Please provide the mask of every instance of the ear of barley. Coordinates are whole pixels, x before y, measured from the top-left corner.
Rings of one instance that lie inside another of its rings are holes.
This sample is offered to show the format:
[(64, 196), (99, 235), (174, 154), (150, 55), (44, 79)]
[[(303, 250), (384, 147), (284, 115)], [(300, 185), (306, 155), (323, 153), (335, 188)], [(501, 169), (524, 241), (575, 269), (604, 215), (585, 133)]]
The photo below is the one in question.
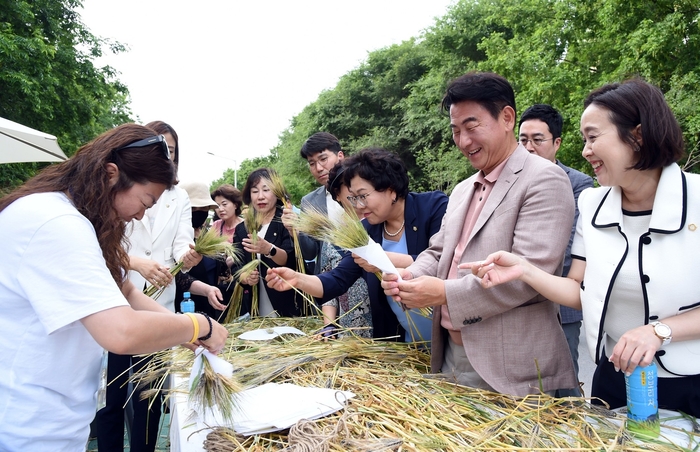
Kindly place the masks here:
[[(233, 258), (234, 263), (240, 263), (241, 259), (240, 252), (229, 242), (227, 237), (223, 236), (219, 236), (217, 232), (213, 229), (209, 229), (202, 233), (195, 243), (194, 250), (201, 255), (212, 258), (224, 258), (229, 257)], [(149, 285), (144, 291), (144, 294), (156, 300), (164, 291), (166, 287), (159, 288), (153, 285)], [(168, 271), (174, 276), (182, 270), (184, 262), (180, 261)]]
[(355, 248), (365, 246), (369, 244), (370, 238), (366, 230), (353, 209), (346, 207), (343, 214), (339, 218), (335, 228), (329, 230), (330, 234), (329, 241), (335, 245), (345, 249)]
[(354, 211), (346, 208), (343, 214), (339, 216), (337, 220), (333, 221), (324, 214), (315, 209), (311, 208), (300, 213), (294, 224), (294, 228), (320, 241), (325, 241), (344, 249), (349, 249), (369, 245), (369, 236), (367, 232)]
[(194, 248), (195, 251), (203, 256), (212, 257), (232, 257), (236, 263), (240, 261), (241, 257), (240, 253), (229, 240), (227, 236), (221, 235), (214, 229), (210, 228), (200, 235), (200, 237), (196, 240)]
[(251, 241), (256, 242), (258, 237), (258, 233), (261, 228), (263, 224), (263, 215), (257, 211), (254, 207), (250, 206), (246, 210), (244, 216), (244, 224), (247, 231), (251, 236)]
[(329, 231), (336, 226), (328, 216), (328, 215), (320, 211), (313, 206), (309, 206), (297, 216), (293, 223), (293, 228), (298, 231), (320, 241), (327, 241), (329, 235)]

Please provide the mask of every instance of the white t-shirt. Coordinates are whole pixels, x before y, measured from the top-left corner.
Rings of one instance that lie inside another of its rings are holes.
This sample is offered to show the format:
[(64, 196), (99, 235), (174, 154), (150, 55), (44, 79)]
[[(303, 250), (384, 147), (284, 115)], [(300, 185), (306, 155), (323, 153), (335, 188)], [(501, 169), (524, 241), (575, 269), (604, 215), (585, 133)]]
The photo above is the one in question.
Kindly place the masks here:
[(79, 320), (86, 316), (127, 303), (107, 268), (92, 224), (76, 210), (63, 193), (42, 193), (20, 198), (0, 213), (0, 303), (0, 444), (0, 451), (84, 451), (89, 433), (89, 425), (96, 412), (96, 395), (102, 350)]

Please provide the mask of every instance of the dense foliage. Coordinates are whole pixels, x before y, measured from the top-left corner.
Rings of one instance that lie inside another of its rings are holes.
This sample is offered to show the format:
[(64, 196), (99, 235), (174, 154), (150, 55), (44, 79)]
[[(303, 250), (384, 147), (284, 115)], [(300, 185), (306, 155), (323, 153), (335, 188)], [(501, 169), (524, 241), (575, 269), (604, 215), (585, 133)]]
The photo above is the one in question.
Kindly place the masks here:
[[(57, 136), (59, 144), (69, 157), (78, 147), (108, 129), (131, 120), (127, 101), (128, 89), (117, 80), (112, 69), (108, 67), (96, 68), (92, 61), (106, 49), (115, 52), (124, 50), (122, 46), (93, 36), (83, 24), (76, 10), (82, 3), (78, 0), (0, 0), (0, 117), (8, 119)], [(46, 163), (0, 164), (0, 190), (14, 186), (31, 176)]]
[[(345, 149), (351, 152), (370, 145), (381, 146), (398, 153), (410, 169), (412, 190), (440, 189), (449, 192), (455, 184), (474, 171), (452, 143), (446, 115), (440, 111), (439, 104), (448, 80), (473, 69), (497, 72), (509, 79), (516, 90), (518, 114), (533, 103), (550, 103), (561, 111), (565, 118), (563, 144), (557, 156), (566, 164), (590, 173), (582, 157), (578, 123), (582, 110), (582, 100), (589, 91), (604, 84), (638, 75), (661, 87), (683, 127), (688, 150), (695, 148), (700, 140), (700, 9), (696, 0), (639, 0), (634, 2), (614, 0), (461, 0), (421, 36), (397, 45), (371, 52), (365, 62), (342, 77), (336, 87), (324, 92), (293, 119), (268, 157), (244, 163), (238, 174), (239, 184), (258, 163), (271, 164), (281, 173), (295, 201), (315, 187), (313, 181), (299, 154), (300, 145), (315, 131), (328, 131), (339, 137)], [(232, 173), (213, 183), (232, 182)]]
[[(334, 88), (326, 91), (294, 117), (269, 155), (243, 161), (237, 175), (239, 187), (256, 167), (273, 166), (281, 173), (295, 203), (315, 185), (298, 150), (308, 136), (318, 131), (328, 131), (339, 137), (346, 151), (353, 152), (367, 146), (381, 146), (398, 153), (409, 167), (412, 191), (439, 189), (448, 192), (473, 170), (452, 143), (446, 115), (438, 107), (448, 80), (474, 69), (498, 72), (510, 80), (516, 90), (518, 114), (533, 103), (550, 103), (565, 116), (563, 144), (558, 156), (566, 164), (587, 172), (591, 171), (582, 159), (578, 125), (584, 95), (600, 85), (638, 75), (662, 88), (683, 127), (688, 150), (697, 148), (700, 137), (700, 9), (696, 0), (460, 0), (419, 37), (369, 53), (367, 60), (343, 76)], [(111, 67), (96, 68), (92, 62), (105, 49), (115, 52), (124, 50), (122, 46), (91, 35), (75, 12), (81, 0), (0, 0), (0, 116), (56, 135), (69, 156), (78, 146), (110, 127), (130, 120), (127, 88), (118, 81)], [(18, 184), (45, 164), (0, 164), (0, 189)], [(234, 173), (231, 169), (211, 185), (234, 181)]]

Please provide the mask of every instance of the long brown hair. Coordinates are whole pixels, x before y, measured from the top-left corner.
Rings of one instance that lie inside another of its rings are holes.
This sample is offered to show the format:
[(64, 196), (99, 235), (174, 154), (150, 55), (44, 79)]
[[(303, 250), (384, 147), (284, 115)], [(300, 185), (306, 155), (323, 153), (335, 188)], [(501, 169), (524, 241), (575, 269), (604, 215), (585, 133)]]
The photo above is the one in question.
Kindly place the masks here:
[[(151, 129), (135, 124), (125, 124), (104, 133), (82, 147), (69, 160), (48, 167), (21, 186), (0, 200), (0, 215), (5, 208), (18, 199), (31, 194), (51, 192), (65, 192), (71, 197), (76, 209), (92, 223), (107, 265), (115, 281), (121, 288), (128, 265), (128, 256), (122, 245), (124, 239), (125, 223), (119, 219), (114, 203), (116, 194), (129, 189), (135, 184), (158, 183), (170, 188), (175, 178), (175, 166), (165, 155), (160, 143), (144, 147), (115, 150), (120, 147), (155, 135)], [(109, 177), (105, 167), (109, 163), (114, 163), (119, 169), (119, 178), (115, 186), (109, 187)]]

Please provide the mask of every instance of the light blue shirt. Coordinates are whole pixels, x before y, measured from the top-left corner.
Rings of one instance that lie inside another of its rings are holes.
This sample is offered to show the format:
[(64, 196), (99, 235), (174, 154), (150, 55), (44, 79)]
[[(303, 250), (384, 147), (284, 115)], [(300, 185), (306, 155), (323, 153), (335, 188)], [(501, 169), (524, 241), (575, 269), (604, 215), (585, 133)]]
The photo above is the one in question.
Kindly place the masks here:
[[(432, 324), (432, 317), (426, 317), (417, 309), (404, 310), (402, 306), (387, 295), (388, 302), (397, 319), (406, 332), (404, 342), (422, 342), (431, 340)], [(406, 239), (406, 234), (403, 234), (398, 242), (384, 238), (382, 241), (382, 247), (385, 251), (403, 254), (408, 254)]]

